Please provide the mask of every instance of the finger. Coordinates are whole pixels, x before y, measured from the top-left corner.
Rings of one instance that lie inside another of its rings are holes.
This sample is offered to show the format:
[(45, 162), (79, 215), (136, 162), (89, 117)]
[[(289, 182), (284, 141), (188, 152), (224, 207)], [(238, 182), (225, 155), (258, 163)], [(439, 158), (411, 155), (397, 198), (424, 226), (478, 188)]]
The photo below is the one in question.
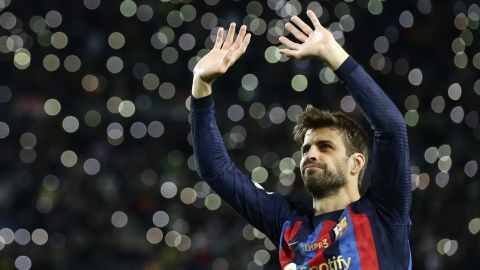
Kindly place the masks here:
[(232, 44), (234, 39), (235, 29), (236, 25), (235, 23), (231, 23), (228, 31), (227, 36), (225, 43), (224, 43), (222, 48), (228, 49)]
[(246, 34), (246, 29), (247, 29), (246, 25), (242, 25), (240, 28), (239, 35), (238, 33), (236, 40), (235, 39), (235, 44), (237, 47), (241, 47), (240, 46), (244, 39)]
[(291, 49), (298, 49), (301, 45), (302, 44), (296, 43), (287, 38), (283, 36), (282, 35), (279, 39), (280, 42), (285, 45)]
[(223, 28), (219, 28), (217, 32), (216, 40), (214, 45), (214, 49), (220, 49), (223, 42), (223, 38), (224, 30)]
[(227, 58), (228, 66), (234, 65), (232, 64), (237, 61), (245, 52), (250, 42), (251, 38), (251, 34), (249, 33), (250, 34), (246, 34), (245, 37), (240, 45), (240, 46), (237, 47), (236, 45), (232, 46), (228, 53), (229, 57)]
[(251, 38), (251, 34), (249, 34), (251, 33), (247, 34), (243, 40), (242, 44), (240, 50), (241, 48), (241, 50), (243, 54), (246, 50), (250, 42)]
[(231, 45), (229, 49), (229, 53), (231, 53), (241, 47), (244, 37), (245, 39), (246, 32), (246, 28), (248, 28), (244, 25), (242, 25), (236, 38), (235, 42)]
[(289, 22), (285, 24), (285, 28), (299, 40), (299, 41), (304, 42), (307, 38), (307, 36), (296, 28), (294, 25)]
[(316, 29), (322, 29), (323, 27), (318, 19), (318, 18), (315, 13), (311, 10), (307, 10), (307, 16), (309, 17), (315, 28)]
[(309, 26), (302, 20), (297, 16), (293, 16), (291, 20), (308, 36), (309, 35), (313, 32), (313, 29)]
[(279, 53), (288, 57), (293, 58), (297, 58), (298, 51), (296, 50), (289, 49), (285, 48), (281, 49), (279, 49)]
[(247, 49), (249, 42), (250, 44), (250, 39), (252, 35), (249, 33), (250, 34), (246, 34), (244, 38), (241, 42), (242, 43), (236, 43), (230, 48), (229, 53), (235, 61), (243, 54), (244, 54)]

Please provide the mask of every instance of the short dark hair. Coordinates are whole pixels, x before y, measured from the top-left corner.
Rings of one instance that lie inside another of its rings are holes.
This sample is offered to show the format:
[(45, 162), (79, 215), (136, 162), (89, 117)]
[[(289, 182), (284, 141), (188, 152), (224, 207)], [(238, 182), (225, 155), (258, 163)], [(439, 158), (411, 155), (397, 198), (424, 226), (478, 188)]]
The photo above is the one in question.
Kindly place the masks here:
[(349, 156), (355, 153), (362, 153), (365, 157), (365, 165), (359, 173), (358, 186), (360, 191), (362, 179), (367, 165), (369, 150), (367, 133), (365, 131), (356, 121), (346, 116), (340, 112), (330, 112), (326, 110), (320, 110), (309, 104), (304, 111), (298, 118), (297, 123), (293, 131), (294, 139), (298, 143), (303, 144), (304, 138), (306, 133), (309, 129), (313, 129), (325, 127), (333, 127), (337, 128), (341, 131), (347, 154)]

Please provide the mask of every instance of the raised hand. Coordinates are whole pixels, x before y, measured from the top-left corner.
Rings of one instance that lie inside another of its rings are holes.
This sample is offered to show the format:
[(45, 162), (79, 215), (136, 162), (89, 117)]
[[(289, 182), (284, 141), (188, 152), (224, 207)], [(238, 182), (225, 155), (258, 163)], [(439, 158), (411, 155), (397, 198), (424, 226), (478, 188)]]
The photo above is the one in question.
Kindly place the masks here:
[(330, 32), (322, 26), (315, 14), (312, 10), (308, 10), (307, 14), (313, 24), (314, 30), (312, 28), (297, 16), (292, 17), (293, 24), (289, 22), (285, 23), (285, 27), (300, 43), (295, 42), (283, 36), (279, 37), (279, 41), (287, 47), (279, 50), (280, 53), (289, 57), (297, 59), (318, 59), (322, 60), (334, 70), (338, 68), (348, 56), (344, 49), (338, 43)]
[(211, 93), (211, 85), (213, 80), (224, 74), (245, 52), (250, 41), (251, 35), (249, 32), (247, 35), (247, 27), (242, 25), (236, 38), (234, 38), (235, 34), (235, 23), (231, 23), (227, 35), (225, 42), (224, 40), (224, 29), (220, 27), (217, 33), (216, 40), (213, 49), (200, 60), (196, 65), (193, 72), (194, 74), (194, 84), (192, 90), (194, 97), (199, 98), (197, 97), (205, 96)]

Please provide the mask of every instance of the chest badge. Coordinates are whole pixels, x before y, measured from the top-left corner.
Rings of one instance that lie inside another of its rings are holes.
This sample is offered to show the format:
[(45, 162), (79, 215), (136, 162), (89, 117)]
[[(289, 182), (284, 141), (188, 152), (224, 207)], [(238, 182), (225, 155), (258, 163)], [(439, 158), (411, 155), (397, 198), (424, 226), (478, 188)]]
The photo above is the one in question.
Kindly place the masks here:
[(335, 239), (337, 239), (342, 236), (345, 232), (347, 228), (348, 225), (346, 217), (343, 217), (337, 225), (333, 228), (335, 235)]

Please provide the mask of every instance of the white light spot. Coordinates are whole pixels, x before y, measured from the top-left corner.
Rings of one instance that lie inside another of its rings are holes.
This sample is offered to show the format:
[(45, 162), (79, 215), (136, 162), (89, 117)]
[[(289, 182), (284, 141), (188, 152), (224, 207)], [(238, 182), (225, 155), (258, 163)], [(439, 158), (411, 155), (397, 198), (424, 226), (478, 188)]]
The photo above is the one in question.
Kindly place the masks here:
[(147, 128), (145, 124), (141, 122), (136, 122), (132, 124), (130, 128), (130, 132), (132, 136), (133, 137), (137, 139), (143, 138), (147, 133)]
[(162, 184), (161, 189), (161, 195), (168, 199), (173, 198), (177, 193), (177, 186), (172, 182), (166, 182)]
[(151, 228), (147, 231), (146, 235), (147, 241), (152, 244), (157, 244), (161, 242), (163, 238), (163, 232), (158, 228)]
[(111, 221), (112, 225), (118, 228), (121, 228), (127, 225), (128, 221), (128, 216), (122, 211), (117, 211), (113, 213), (111, 217)]
[(404, 28), (408, 28), (412, 27), (414, 23), (414, 19), (413, 15), (410, 11), (406, 10), (401, 13), (399, 17), (399, 22)]
[(161, 137), (165, 131), (164, 126), (161, 122), (157, 121), (152, 121), (148, 126), (148, 132), (151, 137), (156, 138)]
[(423, 75), (422, 71), (418, 68), (415, 68), (410, 71), (408, 75), (408, 79), (411, 84), (417, 86), (421, 84), (423, 79)]
[(243, 108), (239, 105), (237, 104), (233, 104), (235, 105), (230, 106), (228, 110), (228, 116), (230, 120), (236, 122), (242, 120), (244, 116), (244, 112)]
[(31, 260), (29, 257), (25, 256), (21, 255), (23, 256), (18, 256), (15, 260), (15, 267), (19, 270), (28, 270), (31, 268), (32, 264)]
[(15, 236), (13, 231), (9, 228), (2, 228), (0, 231), (0, 236), (4, 241), (5, 244), (11, 244), (14, 240)]
[(270, 111), (269, 115), (270, 121), (275, 124), (280, 124), (284, 122), (286, 118), (286, 113), (284, 109), (280, 107), (275, 107)]
[(347, 112), (351, 112), (355, 109), (356, 105), (356, 104), (352, 96), (348, 95), (344, 97), (343, 97), (341, 101), (341, 107), (343, 111)]
[(466, 163), (464, 169), (465, 174), (469, 177), (472, 178), (474, 177), (478, 170), (478, 165), (476, 160), (471, 160)]
[(480, 218), (475, 218), (470, 221), (468, 226), (469, 228), (470, 233), (474, 234), (474, 235), (479, 233), (480, 231)]
[(168, 214), (164, 211), (158, 211), (153, 215), (152, 220), (154, 225), (161, 228), (164, 227), (168, 224), (170, 219)]
[(18, 229), (15, 233), (15, 242), (18, 244), (23, 246), (28, 244), (29, 243), (31, 238), (30, 239), (30, 234), (27, 230), (23, 229)]
[(110, 138), (115, 140), (120, 139), (123, 135), (123, 128), (119, 123), (113, 122), (115, 123), (111, 123), (107, 128), (107, 134)]
[(2, 139), (6, 138), (9, 134), (10, 130), (8, 125), (4, 122), (0, 122), (0, 139)]
[(99, 161), (94, 158), (89, 158), (91, 159), (87, 159), (84, 163), (84, 170), (87, 174), (91, 175), (95, 175), (96, 174), (100, 171), (100, 166), (101, 168)]
[(253, 74), (247, 74), (243, 76), (242, 81), (242, 86), (245, 90), (250, 91), (254, 90), (256, 89), (258, 85), (258, 81), (257, 77)]
[(77, 157), (76, 153), (70, 150), (66, 150), (68, 151), (64, 151), (61, 156), (61, 163), (66, 167), (74, 167), (77, 162)]
[(73, 116), (69, 116), (65, 117), (62, 123), (62, 126), (65, 131), (69, 133), (73, 133), (78, 130), (79, 126), (79, 122), (77, 118)]
[(461, 123), (463, 121), (464, 117), (464, 112), (463, 107), (459, 106), (455, 106), (451, 111), (450, 116), (453, 122), (457, 123)]
[(462, 94), (462, 89), (459, 83), (455, 83), (451, 85), (450, 86), (448, 89), (448, 93), (449, 97), (453, 100), (459, 100)]
[(32, 241), (36, 244), (40, 246), (44, 245), (48, 240), (48, 233), (43, 229), (37, 229), (32, 232)]
[(55, 10), (50, 10), (46, 15), (45, 19), (46, 23), (49, 27), (54, 28), (59, 27), (62, 22), (62, 14)]

